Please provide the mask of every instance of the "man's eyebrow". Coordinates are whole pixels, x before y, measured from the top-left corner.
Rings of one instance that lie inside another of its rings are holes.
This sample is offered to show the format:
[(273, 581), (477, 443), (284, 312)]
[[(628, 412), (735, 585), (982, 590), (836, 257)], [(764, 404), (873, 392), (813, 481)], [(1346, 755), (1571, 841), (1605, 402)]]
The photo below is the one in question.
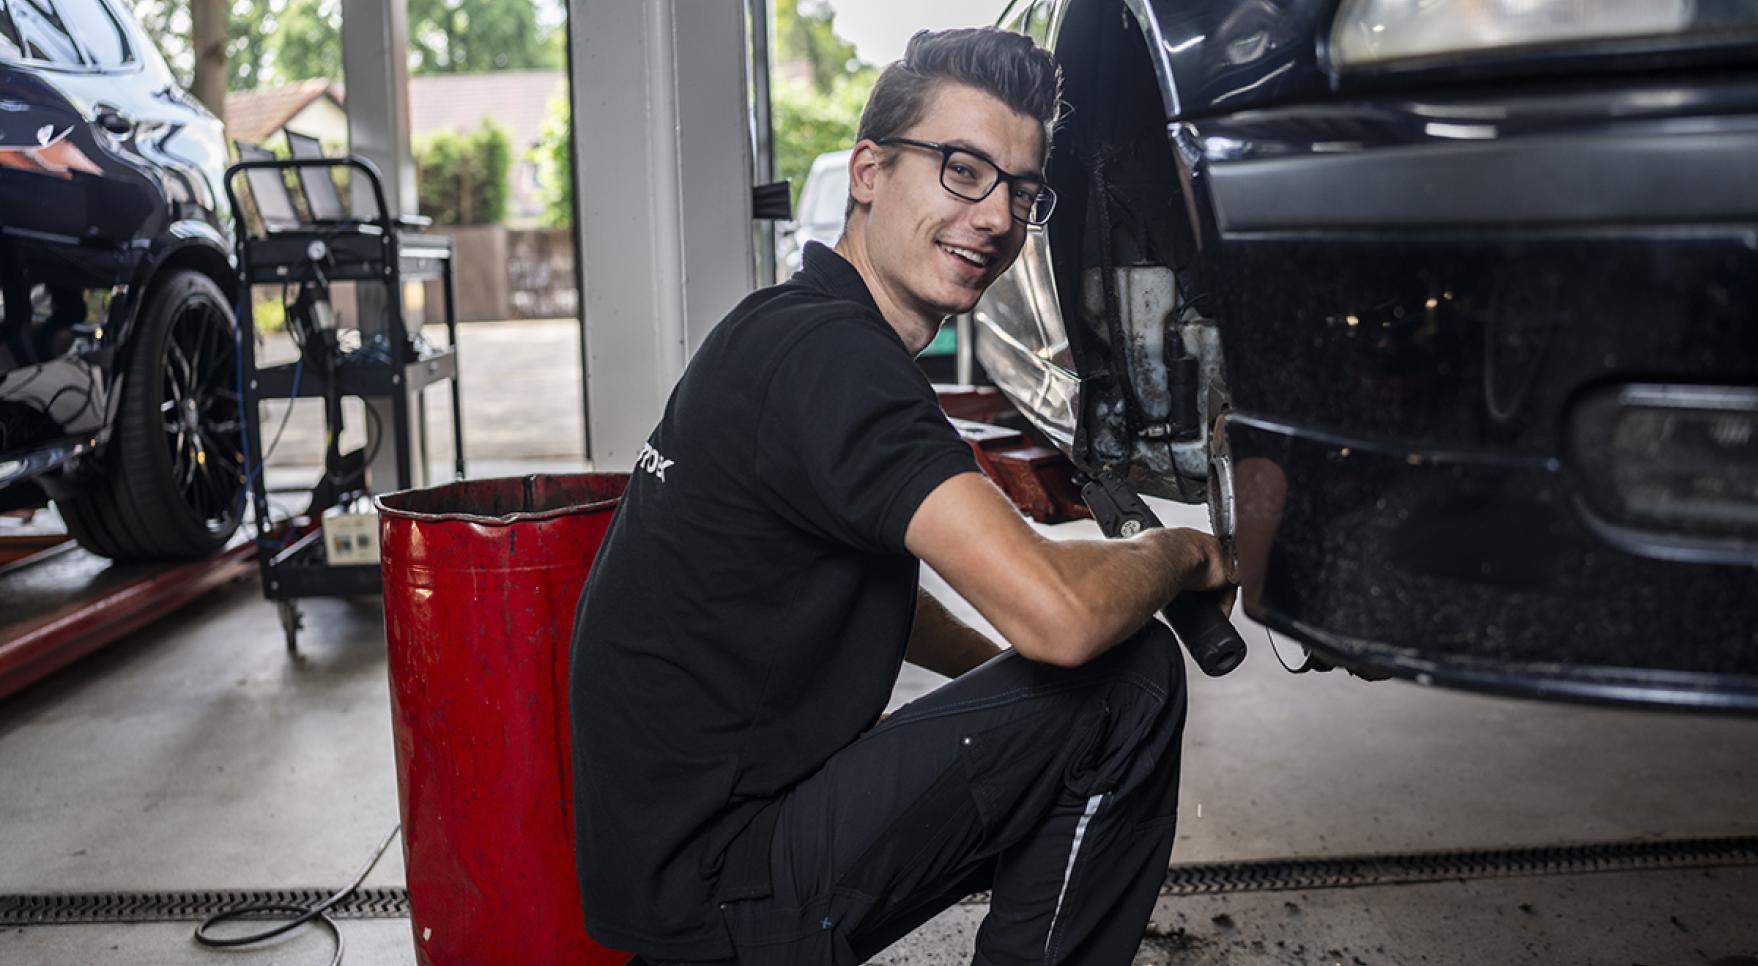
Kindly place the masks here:
[[(948, 146), (972, 153), (1000, 169), (1001, 167), (988, 152), (966, 140), (961, 138), (956, 138), (941, 142)], [(1041, 182), (1045, 180), (1043, 172), (1035, 169), (1023, 172), (1005, 172), (1009, 174)]]

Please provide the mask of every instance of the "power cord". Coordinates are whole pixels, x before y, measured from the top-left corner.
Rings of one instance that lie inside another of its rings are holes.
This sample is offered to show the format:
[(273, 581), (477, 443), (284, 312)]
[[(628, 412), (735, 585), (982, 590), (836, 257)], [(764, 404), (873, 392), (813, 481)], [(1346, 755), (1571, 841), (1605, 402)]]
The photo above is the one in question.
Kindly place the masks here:
[[(220, 948), (237, 947), (258, 943), (283, 934), (305, 923), (316, 921), (329, 930), (336, 947), (329, 966), (341, 966), (345, 950), (345, 941), (338, 927), (326, 912), (356, 890), (375, 866), (400, 830), (400, 824), (392, 828), (346, 886), (317, 905), (308, 907), (292, 903), (261, 903), (242, 906), (221, 912), (207, 918), (194, 930), (194, 939), (204, 946)], [(296, 918), (264, 931), (233, 937), (215, 937), (207, 931), (220, 923), (265, 913), (296, 914)]]
[(255, 474), (260, 473), (277, 448), (294, 408), (294, 403), (298, 400), (304, 357), (302, 356), (296, 361), (292, 385), (287, 404), (275, 433), (264, 453), (261, 463), (253, 470), (253, 474), (246, 482), (246, 489), (255, 479)]
[[(239, 498), (241, 503), (247, 500), (252, 485), (262, 472), (277, 446), (287, 425), (299, 395), (304, 360), (303, 343), (296, 331), (297, 326), (289, 326), (289, 335), (301, 350), (296, 362), (287, 405), (273, 438), (266, 449), (261, 461), (252, 468), (249, 455), (248, 434), (251, 421), (245, 411), (245, 401), (242, 343), (245, 328), (238, 323), (235, 341), (235, 381), (239, 402), (242, 454), (247, 473)], [(248, 288), (236, 309), (241, 319), (243, 312), (250, 310)], [(287, 312), (287, 285), (282, 286), (283, 314)]]

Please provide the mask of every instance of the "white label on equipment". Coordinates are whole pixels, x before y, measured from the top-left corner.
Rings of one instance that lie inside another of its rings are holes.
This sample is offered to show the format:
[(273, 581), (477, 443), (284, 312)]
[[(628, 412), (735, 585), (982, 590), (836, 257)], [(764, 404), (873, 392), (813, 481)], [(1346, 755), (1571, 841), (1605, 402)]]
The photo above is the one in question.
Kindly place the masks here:
[(329, 565), (352, 565), (375, 564), (379, 561), (378, 518), (376, 514), (339, 514), (323, 518), (324, 543)]

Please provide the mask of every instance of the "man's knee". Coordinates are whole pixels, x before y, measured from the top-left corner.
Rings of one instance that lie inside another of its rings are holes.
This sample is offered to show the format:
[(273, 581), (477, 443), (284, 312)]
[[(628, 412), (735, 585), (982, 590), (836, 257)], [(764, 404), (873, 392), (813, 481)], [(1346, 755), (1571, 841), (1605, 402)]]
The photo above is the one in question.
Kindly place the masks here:
[(1185, 683), (1183, 652), (1171, 630), (1159, 619), (1153, 619), (1098, 660), (1111, 664), (1113, 672), (1138, 676), (1140, 680), (1174, 700), (1181, 702)]
[(1087, 685), (1067, 705), (1067, 732), (1071, 738), (1082, 736), (1083, 747), (1073, 760), (1066, 778), (1068, 793), (1078, 797), (1140, 786), (1147, 775), (1169, 765), (1174, 768), (1184, 720), (1185, 704), (1182, 656), (1170, 631), (1156, 620), (1090, 663), (1066, 673), (1086, 678)]

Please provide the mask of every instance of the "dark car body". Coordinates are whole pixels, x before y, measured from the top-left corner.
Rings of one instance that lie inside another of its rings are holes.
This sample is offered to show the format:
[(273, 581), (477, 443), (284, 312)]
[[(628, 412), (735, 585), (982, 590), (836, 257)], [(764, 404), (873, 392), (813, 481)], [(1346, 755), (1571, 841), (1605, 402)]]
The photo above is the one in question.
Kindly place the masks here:
[(1368, 672), (1523, 695), (1751, 711), (1758, 706), (1758, 41), (1750, 4), (1709, 4), (1742, 28), (1500, 49), (1343, 69), (1330, 48), (1337, 3), (1318, 0), (1043, 0), (1013, 7), (1003, 25), (1033, 33), (1058, 53), (1072, 111), (1056, 136), (1048, 174), (1061, 199), (1055, 219), (978, 307), (979, 359), (1027, 415), (1089, 471), (1114, 473), (1157, 495), (1210, 506), (1219, 534), (1234, 540), (1249, 614), (1335, 663)]
[(126, 4), (115, 0), (0, 0), (0, 299), (0, 509), (78, 497), (108, 470), (110, 446), (140, 316), (154, 289), (174, 272), (194, 272), (210, 280), (231, 300), (236, 283), (229, 259), (231, 217), (219, 182), (227, 160), (221, 123), (182, 89)]

